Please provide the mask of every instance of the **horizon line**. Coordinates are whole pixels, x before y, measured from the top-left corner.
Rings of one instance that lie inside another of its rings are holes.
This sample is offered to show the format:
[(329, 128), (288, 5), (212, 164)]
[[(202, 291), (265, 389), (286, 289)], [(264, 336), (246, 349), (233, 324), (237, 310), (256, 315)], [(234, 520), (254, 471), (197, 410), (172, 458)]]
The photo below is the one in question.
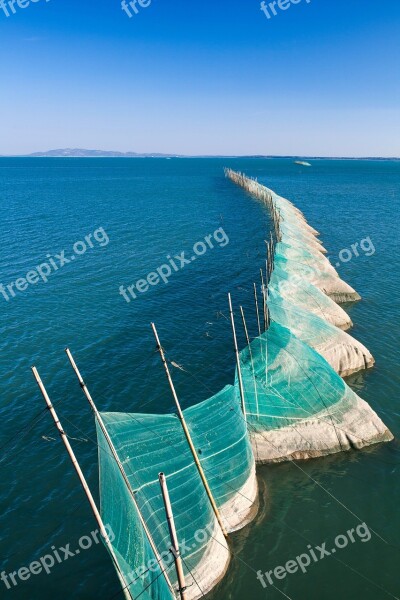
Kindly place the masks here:
[(0, 154), (0, 158), (102, 158), (158, 158), (162, 159), (169, 158), (225, 158), (229, 159), (240, 158), (290, 159), (304, 158), (312, 160), (333, 160), (337, 159), (348, 160), (400, 160), (400, 156), (386, 156), (372, 155), (362, 156), (350, 155), (346, 156), (340, 155), (311, 155), (289, 154), (278, 154), (276, 155), (264, 154), (200, 154), (152, 153), (144, 153), (104, 151), (104, 154), (92, 155), (80, 155), (49, 154), (49, 152), (38, 152), (26, 154)]

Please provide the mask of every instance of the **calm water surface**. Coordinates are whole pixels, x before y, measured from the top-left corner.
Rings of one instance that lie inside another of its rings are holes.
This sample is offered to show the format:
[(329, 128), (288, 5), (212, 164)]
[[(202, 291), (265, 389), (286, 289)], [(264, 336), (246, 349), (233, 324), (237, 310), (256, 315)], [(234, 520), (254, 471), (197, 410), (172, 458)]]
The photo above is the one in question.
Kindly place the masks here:
[[(0, 159), (0, 283), (9, 284), (63, 250), (71, 258), (73, 244), (101, 227), (104, 233), (83, 253), (50, 275), (48, 282), (33, 284), (8, 301), (0, 294), (0, 382), (1, 486), (0, 493), (1, 571), (13, 572), (46, 554), (54, 546), (76, 545), (79, 538), (95, 528), (85, 497), (46, 412), (29, 368), (36, 363), (72, 442), (97, 499), (97, 457), (93, 419), (63, 352), (69, 344), (101, 410), (171, 412), (171, 400), (155, 349), (149, 322), (154, 320), (171, 359), (184, 366), (187, 372), (176, 370), (173, 375), (184, 407), (200, 402), (234, 379), (234, 359), (227, 313), (227, 291), (246, 308), (253, 335), (256, 331), (250, 291), (265, 257), (265, 237), (270, 222), (263, 207), (223, 177), (223, 165), (244, 171), (295, 202), (320, 232), (335, 265), (339, 251), (369, 237), (376, 251), (372, 256), (361, 254), (338, 268), (340, 275), (360, 292), (364, 300), (348, 309), (355, 324), (353, 334), (368, 346), (378, 362), (374, 370), (351, 378), (351, 386), (376, 409), (395, 435), (399, 435), (400, 369), (399, 365), (400, 305), (399, 209), (400, 161), (314, 161), (311, 169), (295, 166), (291, 160), (234, 159)], [(263, 502), (256, 522), (233, 536), (234, 559), (225, 581), (212, 594), (213, 599), (346, 599), (381, 600), (400, 595), (399, 489), (400, 451), (398, 442), (304, 463), (266, 467), (258, 470)], [(0, 597), (18, 600), (88, 599), (121, 597), (113, 567), (103, 547), (96, 546), (54, 568), (52, 575), (38, 575), (10, 590), (0, 581)], [(331, 544), (336, 536), (358, 525), (357, 516), (379, 535), (366, 542), (359, 541), (310, 567), (307, 574), (295, 573), (264, 589), (256, 577), (256, 570), (268, 571), (307, 551), (307, 545)], [(218, 245), (172, 276), (167, 285), (159, 284), (129, 303), (118, 293), (121, 285), (128, 287), (164, 263), (167, 256), (185, 251), (189, 257), (194, 244), (222, 226), (230, 243)]]

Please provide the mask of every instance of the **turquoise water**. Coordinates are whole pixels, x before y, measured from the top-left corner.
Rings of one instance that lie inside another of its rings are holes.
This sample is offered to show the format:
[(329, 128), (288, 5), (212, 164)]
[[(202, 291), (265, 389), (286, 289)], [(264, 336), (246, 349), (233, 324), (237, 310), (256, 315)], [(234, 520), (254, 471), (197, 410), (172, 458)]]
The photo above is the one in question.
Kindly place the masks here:
[[(223, 177), (223, 165), (248, 173), (296, 203), (321, 233), (334, 265), (341, 250), (369, 237), (376, 251), (369, 257), (362, 251), (338, 268), (341, 276), (358, 290), (364, 300), (348, 309), (356, 326), (352, 333), (367, 345), (377, 360), (376, 369), (351, 379), (352, 387), (376, 409), (397, 437), (399, 433), (399, 400), (400, 268), (398, 217), (399, 211), (400, 161), (314, 161), (311, 170), (293, 164), (292, 160), (223, 159), (0, 159), (0, 282), (14, 291), (0, 296), (1, 370), (1, 470), (0, 515), (2, 571), (14, 572), (51, 551), (51, 546), (76, 548), (78, 539), (95, 529), (94, 521), (67, 456), (54, 430), (29, 368), (36, 363), (71, 440), (97, 499), (97, 454), (93, 419), (63, 351), (69, 345), (101, 410), (172, 412), (172, 403), (149, 324), (154, 319), (169, 357), (188, 371), (174, 370), (174, 378), (183, 407), (193, 405), (233, 382), (234, 364), (230, 327), (227, 318), (227, 293), (244, 306), (253, 336), (256, 332), (251, 287), (265, 258), (265, 233), (270, 221), (262, 206)], [(399, 595), (399, 448), (398, 441), (371, 449), (304, 463), (279, 465), (258, 470), (263, 502), (257, 521), (233, 537), (234, 560), (226, 579), (212, 595), (215, 599), (292, 598), (296, 600), (345, 598), (382, 599)], [(0, 581), (1, 598), (23, 599), (75, 598), (79, 600), (118, 597), (119, 585), (104, 548), (97, 545), (53, 567), (51, 575), (40, 574), (9, 589)], [(256, 570), (269, 571), (307, 551), (307, 544), (320, 545), (358, 525), (356, 515), (379, 534), (366, 543), (360, 540), (311, 566), (306, 574), (294, 573), (264, 589), (256, 577)], [(171, 275), (167, 284), (160, 282), (128, 303), (119, 292), (156, 270), (174, 255), (193, 256), (193, 245), (220, 230), (213, 247)], [(17, 290), (15, 282), (40, 264), (52, 259), (58, 267), (47, 279)], [(70, 262), (61, 267), (56, 257), (64, 251)], [(91, 233), (85, 253), (78, 243)]]

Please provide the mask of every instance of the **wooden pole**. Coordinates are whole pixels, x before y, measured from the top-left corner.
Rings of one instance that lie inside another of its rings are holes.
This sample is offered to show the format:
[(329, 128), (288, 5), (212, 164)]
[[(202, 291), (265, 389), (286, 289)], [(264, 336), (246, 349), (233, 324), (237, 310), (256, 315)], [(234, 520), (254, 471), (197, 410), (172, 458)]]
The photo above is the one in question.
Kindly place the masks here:
[(257, 287), (255, 283), (253, 284), (254, 288), (254, 295), (256, 311), (257, 320), (258, 328), (259, 335), (261, 335), (261, 330), (260, 319), (258, 303), (257, 292)]
[(163, 563), (155, 543), (144, 519), (142, 515), (133, 490), (117, 452), (105, 426), (101, 416), (82, 377), (82, 376), (70, 351), (69, 348), (66, 348), (66, 353), (79, 382), (80, 386), (84, 393), (93, 411), (112, 454), (117, 464), (124, 481), (131, 496), (133, 502), (138, 514), (139, 519), (142, 525), (151, 547), (166, 580), (167, 584), (173, 593), (173, 588), (165, 568), (163, 568)]
[(272, 261), (271, 250), (269, 242), (267, 242), (267, 248), (268, 260), (267, 262), (268, 266), (267, 271), (267, 281), (268, 283), (272, 273)]
[(261, 285), (262, 287), (263, 303), (264, 325), (264, 331), (266, 331), (267, 327), (267, 323), (266, 304), (266, 294), (264, 282), (263, 271), (264, 270), (260, 269)]
[(259, 414), (258, 395), (256, 379), (255, 374), (254, 364), (252, 351), (249, 338), (247, 326), (245, 318), (244, 311), (242, 306), (240, 306), (240, 308), (245, 334), (249, 350), (253, 374), (253, 379), (255, 391), (255, 397), (256, 409), (257, 417)]
[(112, 545), (102, 519), (84, 475), (77, 460), (68, 438), (63, 429), (43, 383), (36, 368), (32, 366), (32, 372), (52, 417), (55, 425), (58, 431), (74, 467), (88, 500), (104, 541), (115, 565), (120, 582), (123, 589), (124, 595), (127, 600), (134, 600), (129, 590), (129, 586), (124, 579), (124, 575), (120, 570)]
[(276, 217), (275, 208), (273, 205), (272, 210), (272, 215), (274, 230), (276, 233)]
[(195, 448), (181, 408), (170, 372), (163, 348), (162, 348), (156, 328), (154, 323), (151, 324), (157, 345), (167, 377), (177, 410), (178, 417), (180, 421), (195, 463), (214, 512), (220, 526), (225, 537), (228, 537), (228, 535), (209, 485), (199, 458)]
[(235, 324), (234, 316), (233, 312), (231, 295), (229, 292), (228, 296), (230, 316), (234, 343), (234, 347), (236, 358), (239, 386), (241, 401), (243, 415), (246, 422), (247, 418), (246, 410), (244, 390), (240, 361), (240, 357), (237, 340)]
[(266, 304), (266, 326), (268, 330), (270, 323), (270, 317), (268, 307), (268, 280), (269, 282), (268, 273), (268, 261), (266, 261), (266, 288), (265, 292)]
[(159, 478), (164, 504), (171, 541), (171, 550), (173, 554), (176, 569), (179, 588), (179, 592), (181, 600), (187, 600), (186, 590), (185, 576), (184, 574), (182, 561), (176, 529), (167, 485), (166, 478), (164, 473), (160, 473)]
[(279, 240), (279, 230), (280, 216), (276, 208), (275, 209), (275, 228), (276, 238), (278, 242)]
[(244, 329), (246, 339), (248, 347), (250, 345), (250, 341), (248, 333), (247, 325), (245, 319), (244, 311), (242, 306), (240, 306), (241, 315)]

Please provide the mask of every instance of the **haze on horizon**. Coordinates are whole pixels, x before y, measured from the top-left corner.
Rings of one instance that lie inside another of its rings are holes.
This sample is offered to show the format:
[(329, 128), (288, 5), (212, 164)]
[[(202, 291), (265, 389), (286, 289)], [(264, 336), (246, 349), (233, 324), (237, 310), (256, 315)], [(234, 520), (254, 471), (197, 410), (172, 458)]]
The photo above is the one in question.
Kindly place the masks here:
[(400, 156), (400, 95), (399, 74), (400, 6), (397, 0), (388, 0), (380, 6), (372, 0), (320, 0), (302, 1), (268, 20), (261, 10), (259, 0), (204, 1), (190, 4), (185, 0), (153, 1), (130, 19), (122, 10), (120, 0), (99, 0), (95, 3), (81, 3), (77, 0), (39, 0), (7, 17), (0, 11), (0, 32), (3, 48), (0, 72), (2, 91), (0, 98), (0, 155), (25, 154), (57, 148), (88, 148), (124, 152), (207, 155), (388, 156)]

